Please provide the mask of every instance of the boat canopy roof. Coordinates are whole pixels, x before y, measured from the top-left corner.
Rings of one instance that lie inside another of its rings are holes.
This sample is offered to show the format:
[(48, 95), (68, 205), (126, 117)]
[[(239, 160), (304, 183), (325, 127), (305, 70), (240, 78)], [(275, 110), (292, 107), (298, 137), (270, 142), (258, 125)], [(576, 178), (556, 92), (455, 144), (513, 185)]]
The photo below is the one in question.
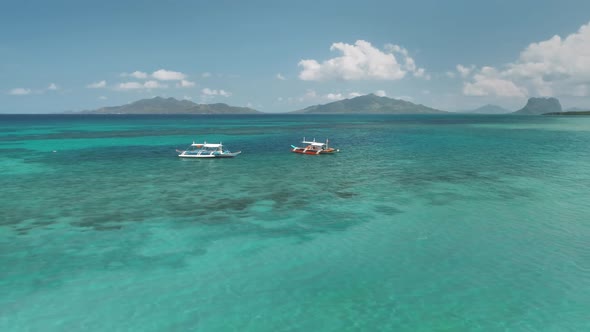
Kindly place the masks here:
[(303, 144), (306, 144), (314, 146), (322, 146), (327, 144), (323, 142), (307, 141), (302, 141)]
[(219, 148), (223, 146), (221, 143), (217, 144), (203, 143), (194, 143), (190, 145), (192, 146), (208, 148)]

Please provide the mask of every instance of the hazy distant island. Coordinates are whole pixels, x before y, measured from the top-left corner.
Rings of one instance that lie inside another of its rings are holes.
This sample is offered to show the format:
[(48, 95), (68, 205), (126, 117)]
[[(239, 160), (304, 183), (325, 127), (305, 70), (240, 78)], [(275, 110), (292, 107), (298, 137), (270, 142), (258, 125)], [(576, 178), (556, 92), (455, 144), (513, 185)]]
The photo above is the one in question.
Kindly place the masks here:
[[(480, 114), (549, 115), (589, 115), (590, 110), (571, 108), (563, 112), (560, 102), (555, 98), (529, 98), (526, 104), (522, 109), (512, 112), (499, 106), (488, 104), (475, 109), (455, 112), (448, 112), (403, 100), (377, 96), (373, 93), (348, 99), (310, 106), (303, 109), (282, 114)], [(179, 100), (172, 98), (155, 97), (148, 99), (144, 99), (120, 106), (105, 107), (94, 110), (89, 110), (73, 113), (84, 114), (235, 114), (266, 114), (251, 108), (232, 106), (223, 103), (205, 104), (198, 104), (188, 100)]]
[(228, 105), (223, 103), (207, 104), (197, 104), (188, 100), (178, 100), (174, 98), (169, 98), (155, 97), (150, 99), (144, 99), (120, 106), (105, 107), (98, 109), (79, 112), (83, 114), (262, 114), (261, 112), (247, 107), (237, 107)]
[(521, 109), (512, 113), (512, 114), (523, 115), (541, 115), (547, 113), (555, 113), (562, 112), (562, 107), (558, 99), (552, 97), (548, 98), (542, 98), (534, 97), (528, 99), (527, 104)]
[(290, 112), (292, 114), (449, 114), (447, 112), (432, 108), (419, 104), (415, 104), (407, 101), (385, 97), (376, 96), (375, 93), (337, 101), (325, 104), (311, 106), (301, 110)]
[(586, 115), (590, 115), (590, 110), (586, 111), (572, 111), (556, 112), (546, 113), (542, 115), (549, 115), (568, 116)]
[(572, 107), (569, 108), (564, 110), (563, 112), (585, 112), (590, 110), (590, 107), (586, 108)]
[(475, 114), (507, 114), (513, 112), (511, 111), (496, 105), (488, 104), (472, 110), (465, 110), (459, 111), (456, 113)]
[[(188, 100), (178, 100), (174, 98), (155, 97), (150, 99), (143, 99), (127, 104), (119, 106), (104, 107), (99, 109), (79, 112), (81, 114), (265, 114), (252, 108), (231, 106), (223, 103), (211, 104), (197, 104)], [(324, 104), (311, 106), (304, 109), (286, 113), (287, 114), (450, 114), (447, 112), (402, 100), (384, 97), (380, 97), (373, 94), (366, 95)]]
[(490, 105), (492, 104), (485, 105), (473, 110), (469, 110), (457, 111), (457, 113), (468, 114), (503, 114), (526, 115), (588, 115), (588, 110), (574, 107), (566, 109), (564, 112), (558, 99), (553, 97), (546, 98), (542, 97), (530, 97), (524, 107), (516, 111), (511, 111), (496, 105)]

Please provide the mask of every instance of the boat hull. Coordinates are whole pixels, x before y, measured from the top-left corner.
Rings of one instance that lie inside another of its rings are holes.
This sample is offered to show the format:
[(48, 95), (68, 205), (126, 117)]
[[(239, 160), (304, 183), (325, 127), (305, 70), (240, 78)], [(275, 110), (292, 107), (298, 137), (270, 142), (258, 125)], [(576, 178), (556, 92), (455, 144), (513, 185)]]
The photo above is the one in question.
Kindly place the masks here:
[(311, 155), (312, 155), (334, 154), (340, 150), (329, 148), (331, 149), (323, 150), (310, 150), (299, 147), (293, 147), (291, 151), (295, 153)]
[(188, 153), (184, 152), (178, 155), (178, 157), (183, 158), (209, 158), (207, 159), (214, 158), (232, 158), (240, 154), (242, 152), (240, 151), (237, 152), (226, 153), (222, 153), (202, 154)]
[(305, 147), (301, 147), (293, 145), (291, 145), (291, 151), (295, 153), (311, 155), (332, 154), (339, 152), (339, 149), (336, 149), (329, 147), (328, 140), (327, 138), (325, 142), (316, 142), (315, 138), (311, 141), (306, 141), (305, 137), (301, 143), (305, 144)]

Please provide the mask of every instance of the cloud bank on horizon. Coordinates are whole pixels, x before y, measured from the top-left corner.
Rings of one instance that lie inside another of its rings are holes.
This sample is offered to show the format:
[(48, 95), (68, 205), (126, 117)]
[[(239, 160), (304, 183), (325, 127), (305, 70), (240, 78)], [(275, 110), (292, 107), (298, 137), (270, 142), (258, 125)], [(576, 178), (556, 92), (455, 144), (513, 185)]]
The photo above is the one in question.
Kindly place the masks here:
[[(187, 80), (188, 75), (182, 72), (160, 69), (149, 74), (142, 71), (135, 71), (130, 73), (122, 72), (119, 76), (123, 78), (132, 78), (136, 81), (119, 82), (109, 87), (115, 91), (145, 91), (150, 92), (157, 89), (180, 88), (192, 88), (197, 86), (196, 82)], [(213, 96), (230, 97), (231, 93), (222, 89), (202, 88), (200, 96), (202, 100), (211, 100)], [(109, 88), (106, 80), (96, 81), (85, 86), (89, 89), (105, 89)], [(105, 100), (109, 98), (100, 95), (99, 99)], [(182, 99), (193, 99), (189, 96), (183, 96)], [(202, 75), (205, 78), (211, 74), (206, 73)], [(164, 82), (172, 82), (172, 85)]]
[(457, 70), (466, 80), (463, 87), (463, 94), (470, 96), (481, 96), (492, 95), (500, 97), (514, 97), (568, 95), (581, 97), (590, 95), (590, 23), (581, 26), (578, 31), (563, 38), (557, 35), (547, 40), (530, 44), (521, 53), (516, 61), (506, 64), (500, 68), (485, 66), (478, 68), (458, 65)]
[[(578, 31), (563, 38), (557, 35), (547, 40), (531, 43), (520, 54), (517, 60), (499, 67), (467, 65), (457, 64), (456, 73), (447, 70), (447, 76), (451, 78), (460, 77), (463, 81), (462, 93), (466, 96), (492, 96), (504, 98), (525, 98), (533, 96), (540, 96), (544, 97), (569, 95), (579, 97), (590, 96), (590, 23), (581, 26)], [(315, 60), (301, 60), (298, 65), (303, 68), (299, 75), (300, 79), (306, 81), (347, 80), (401, 80), (410, 72), (415, 76), (430, 79), (424, 68), (417, 67), (413, 58), (410, 57), (407, 50), (397, 45), (387, 44), (384, 51), (379, 50), (366, 41), (359, 40), (353, 45), (342, 43), (334, 43), (330, 49), (340, 51), (342, 56), (319, 62)], [(346, 97), (338, 93), (330, 93), (325, 99), (334, 100), (334, 96)]]

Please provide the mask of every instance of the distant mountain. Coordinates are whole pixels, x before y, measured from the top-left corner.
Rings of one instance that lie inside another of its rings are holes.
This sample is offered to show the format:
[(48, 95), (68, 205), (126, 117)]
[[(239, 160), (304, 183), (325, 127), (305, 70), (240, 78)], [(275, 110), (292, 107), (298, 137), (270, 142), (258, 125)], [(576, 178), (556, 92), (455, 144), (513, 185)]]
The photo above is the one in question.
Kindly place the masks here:
[(517, 111), (511, 114), (526, 115), (539, 115), (549, 113), (561, 112), (562, 108), (560, 103), (558, 99), (552, 97), (550, 98), (530, 98), (525, 106), (521, 109)]
[(447, 112), (435, 109), (422, 105), (412, 103), (407, 101), (378, 96), (370, 94), (349, 99), (342, 100), (326, 104), (310, 106), (304, 109), (292, 112), (290, 113), (321, 114), (446, 114)]
[(119, 106), (106, 107), (95, 110), (84, 111), (81, 113), (94, 114), (260, 114), (260, 112), (246, 107), (236, 107), (221, 103), (211, 104), (197, 104), (188, 100), (178, 100), (174, 98), (170, 98), (154, 97), (156, 98), (138, 100), (132, 103)]
[(487, 104), (489, 105), (485, 105), (473, 110), (460, 111), (459, 113), (480, 114), (506, 114), (511, 112), (511, 111), (496, 105)]

